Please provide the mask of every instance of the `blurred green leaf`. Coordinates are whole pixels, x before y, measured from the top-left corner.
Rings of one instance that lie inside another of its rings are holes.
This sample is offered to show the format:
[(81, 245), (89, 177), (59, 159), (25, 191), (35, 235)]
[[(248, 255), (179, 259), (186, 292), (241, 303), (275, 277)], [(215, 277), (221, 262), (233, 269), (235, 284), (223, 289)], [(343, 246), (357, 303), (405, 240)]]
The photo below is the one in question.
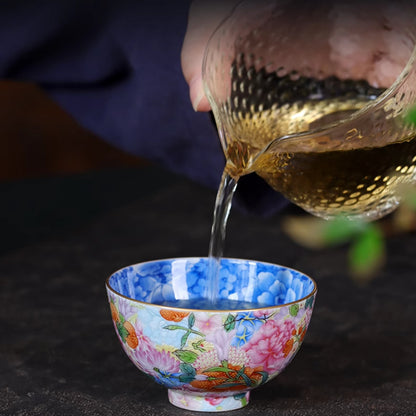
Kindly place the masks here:
[(344, 217), (338, 217), (332, 220), (326, 222), (323, 231), (323, 238), (325, 242), (329, 245), (339, 244), (347, 242), (359, 234), (363, 232), (367, 225), (367, 224), (361, 221), (354, 220), (350, 220)]
[(405, 117), (405, 121), (408, 123), (410, 123), (416, 125), (416, 107), (414, 107), (408, 111)]
[(371, 277), (379, 267), (380, 267), (384, 260), (385, 249), (383, 236), (379, 227), (374, 224), (368, 224), (366, 228), (356, 239), (352, 244), (350, 250), (350, 264), (352, 271), (355, 276), (360, 278)]
[(416, 190), (413, 186), (413, 189), (409, 190), (404, 197), (404, 203), (414, 210), (416, 210)]

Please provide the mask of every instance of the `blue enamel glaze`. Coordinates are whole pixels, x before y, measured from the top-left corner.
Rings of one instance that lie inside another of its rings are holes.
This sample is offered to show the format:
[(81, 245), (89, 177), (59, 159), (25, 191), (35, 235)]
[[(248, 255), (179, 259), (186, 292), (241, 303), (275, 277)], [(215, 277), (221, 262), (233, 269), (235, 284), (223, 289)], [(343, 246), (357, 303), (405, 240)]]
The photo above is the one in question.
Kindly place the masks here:
[[(158, 260), (139, 264), (127, 267), (116, 272), (109, 279), (109, 286), (118, 293), (129, 298), (148, 303), (163, 304), (177, 300), (201, 299), (206, 285), (209, 262), (208, 258), (177, 258), (179, 259)], [(221, 262), (219, 289), (219, 298), (258, 303), (260, 307), (276, 306), (300, 300), (313, 292), (315, 285), (312, 279), (297, 271), (278, 265), (250, 260), (232, 259), (223, 258)]]

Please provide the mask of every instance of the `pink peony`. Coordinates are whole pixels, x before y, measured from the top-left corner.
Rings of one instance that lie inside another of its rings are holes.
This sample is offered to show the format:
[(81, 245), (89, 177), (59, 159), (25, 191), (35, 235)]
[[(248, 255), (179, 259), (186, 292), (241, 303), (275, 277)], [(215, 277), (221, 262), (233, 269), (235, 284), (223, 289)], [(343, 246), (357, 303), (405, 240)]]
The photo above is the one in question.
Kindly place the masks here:
[(266, 319), (273, 314), (274, 311), (272, 310), (263, 309), (261, 310), (255, 310), (253, 313), (254, 317), (258, 318), (259, 319)]
[(220, 361), (228, 359), (229, 350), (231, 345), (232, 340), (235, 335), (235, 331), (227, 332), (222, 328), (207, 334), (206, 341), (212, 343), (214, 346)]
[(142, 353), (149, 350), (149, 349), (153, 348), (151, 340), (143, 333), (143, 327), (141, 321), (137, 320), (133, 323), (133, 327), (135, 331), (136, 337), (137, 335), (138, 344), (137, 348), (139, 353)]
[(224, 399), (224, 397), (216, 397), (208, 396), (204, 398), (210, 405), (215, 406), (219, 405)]
[(134, 351), (132, 355), (133, 355), (136, 365), (143, 371), (154, 376), (159, 376), (155, 368), (159, 369), (165, 373), (179, 373), (179, 368), (180, 362), (173, 354), (169, 352), (164, 350), (160, 351), (156, 350), (153, 346), (149, 345), (149, 348), (141, 352), (139, 348)]
[(263, 367), (263, 370), (272, 373), (282, 370), (290, 357), (285, 354), (285, 345), (292, 337), (292, 332), (295, 328), (294, 322), (288, 321), (283, 321), (269, 320), (256, 331), (248, 343), (243, 346), (249, 358), (249, 363), (250, 367)]
[(137, 313), (137, 309), (134, 304), (126, 300), (120, 300), (118, 304), (118, 309), (119, 313), (123, 316), (125, 320), (127, 320)]
[(196, 315), (195, 325), (201, 333), (208, 334), (215, 330), (222, 329), (222, 320), (221, 315), (217, 314), (210, 315), (206, 313), (201, 312)]

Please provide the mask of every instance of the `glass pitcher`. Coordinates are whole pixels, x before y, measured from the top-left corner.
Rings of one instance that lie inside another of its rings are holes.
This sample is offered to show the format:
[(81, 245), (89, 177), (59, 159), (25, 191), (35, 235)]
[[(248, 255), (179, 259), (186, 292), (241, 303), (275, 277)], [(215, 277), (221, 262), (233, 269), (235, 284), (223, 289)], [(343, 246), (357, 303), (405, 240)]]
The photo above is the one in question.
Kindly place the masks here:
[(391, 212), (400, 203), (402, 186), (416, 181), (416, 128), (404, 120), (408, 109), (416, 103), (416, 5), (409, 1), (328, 1), (314, 2), (299, 0), (253, 1), (242, 1), (215, 32), (208, 43), (203, 64), (203, 77), (206, 94), (211, 105), (226, 158), (226, 170), (235, 180), (247, 173), (256, 172), (271, 186), (308, 212), (326, 219), (339, 215), (375, 220)]

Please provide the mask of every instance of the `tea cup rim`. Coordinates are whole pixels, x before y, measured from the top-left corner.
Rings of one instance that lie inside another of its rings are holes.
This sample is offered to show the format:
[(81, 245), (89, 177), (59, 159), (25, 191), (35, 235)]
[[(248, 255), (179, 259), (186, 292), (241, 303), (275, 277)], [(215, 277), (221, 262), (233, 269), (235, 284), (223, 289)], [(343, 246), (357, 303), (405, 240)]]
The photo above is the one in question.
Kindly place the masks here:
[(137, 304), (156, 307), (163, 309), (188, 312), (227, 313), (268, 310), (273, 309), (278, 309), (302, 302), (311, 297), (316, 295), (317, 291), (317, 284), (315, 280), (307, 274), (294, 268), (270, 262), (258, 260), (229, 257), (224, 257), (220, 259), (243, 262), (251, 262), (280, 267), (301, 274), (309, 279), (313, 285), (312, 291), (307, 295), (291, 302), (283, 303), (278, 305), (264, 306), (256, 308), (240, 309), (212, 309), (188, 308), (165, 305), (161, 305), (156, 303), (151, 303), (138, 300), (122, 294), (115, 290), (110, 284), (110, 280), (114, 274), (135, 266), (164, 261), (185, 260), (195, 260), (210, 259), (206, 256), (194, 256), (190, 257), (176, 257), (156, 259), (132, 264), (117, 269), (108, 276), (105, 282), (105, 286), (109, 292)]

